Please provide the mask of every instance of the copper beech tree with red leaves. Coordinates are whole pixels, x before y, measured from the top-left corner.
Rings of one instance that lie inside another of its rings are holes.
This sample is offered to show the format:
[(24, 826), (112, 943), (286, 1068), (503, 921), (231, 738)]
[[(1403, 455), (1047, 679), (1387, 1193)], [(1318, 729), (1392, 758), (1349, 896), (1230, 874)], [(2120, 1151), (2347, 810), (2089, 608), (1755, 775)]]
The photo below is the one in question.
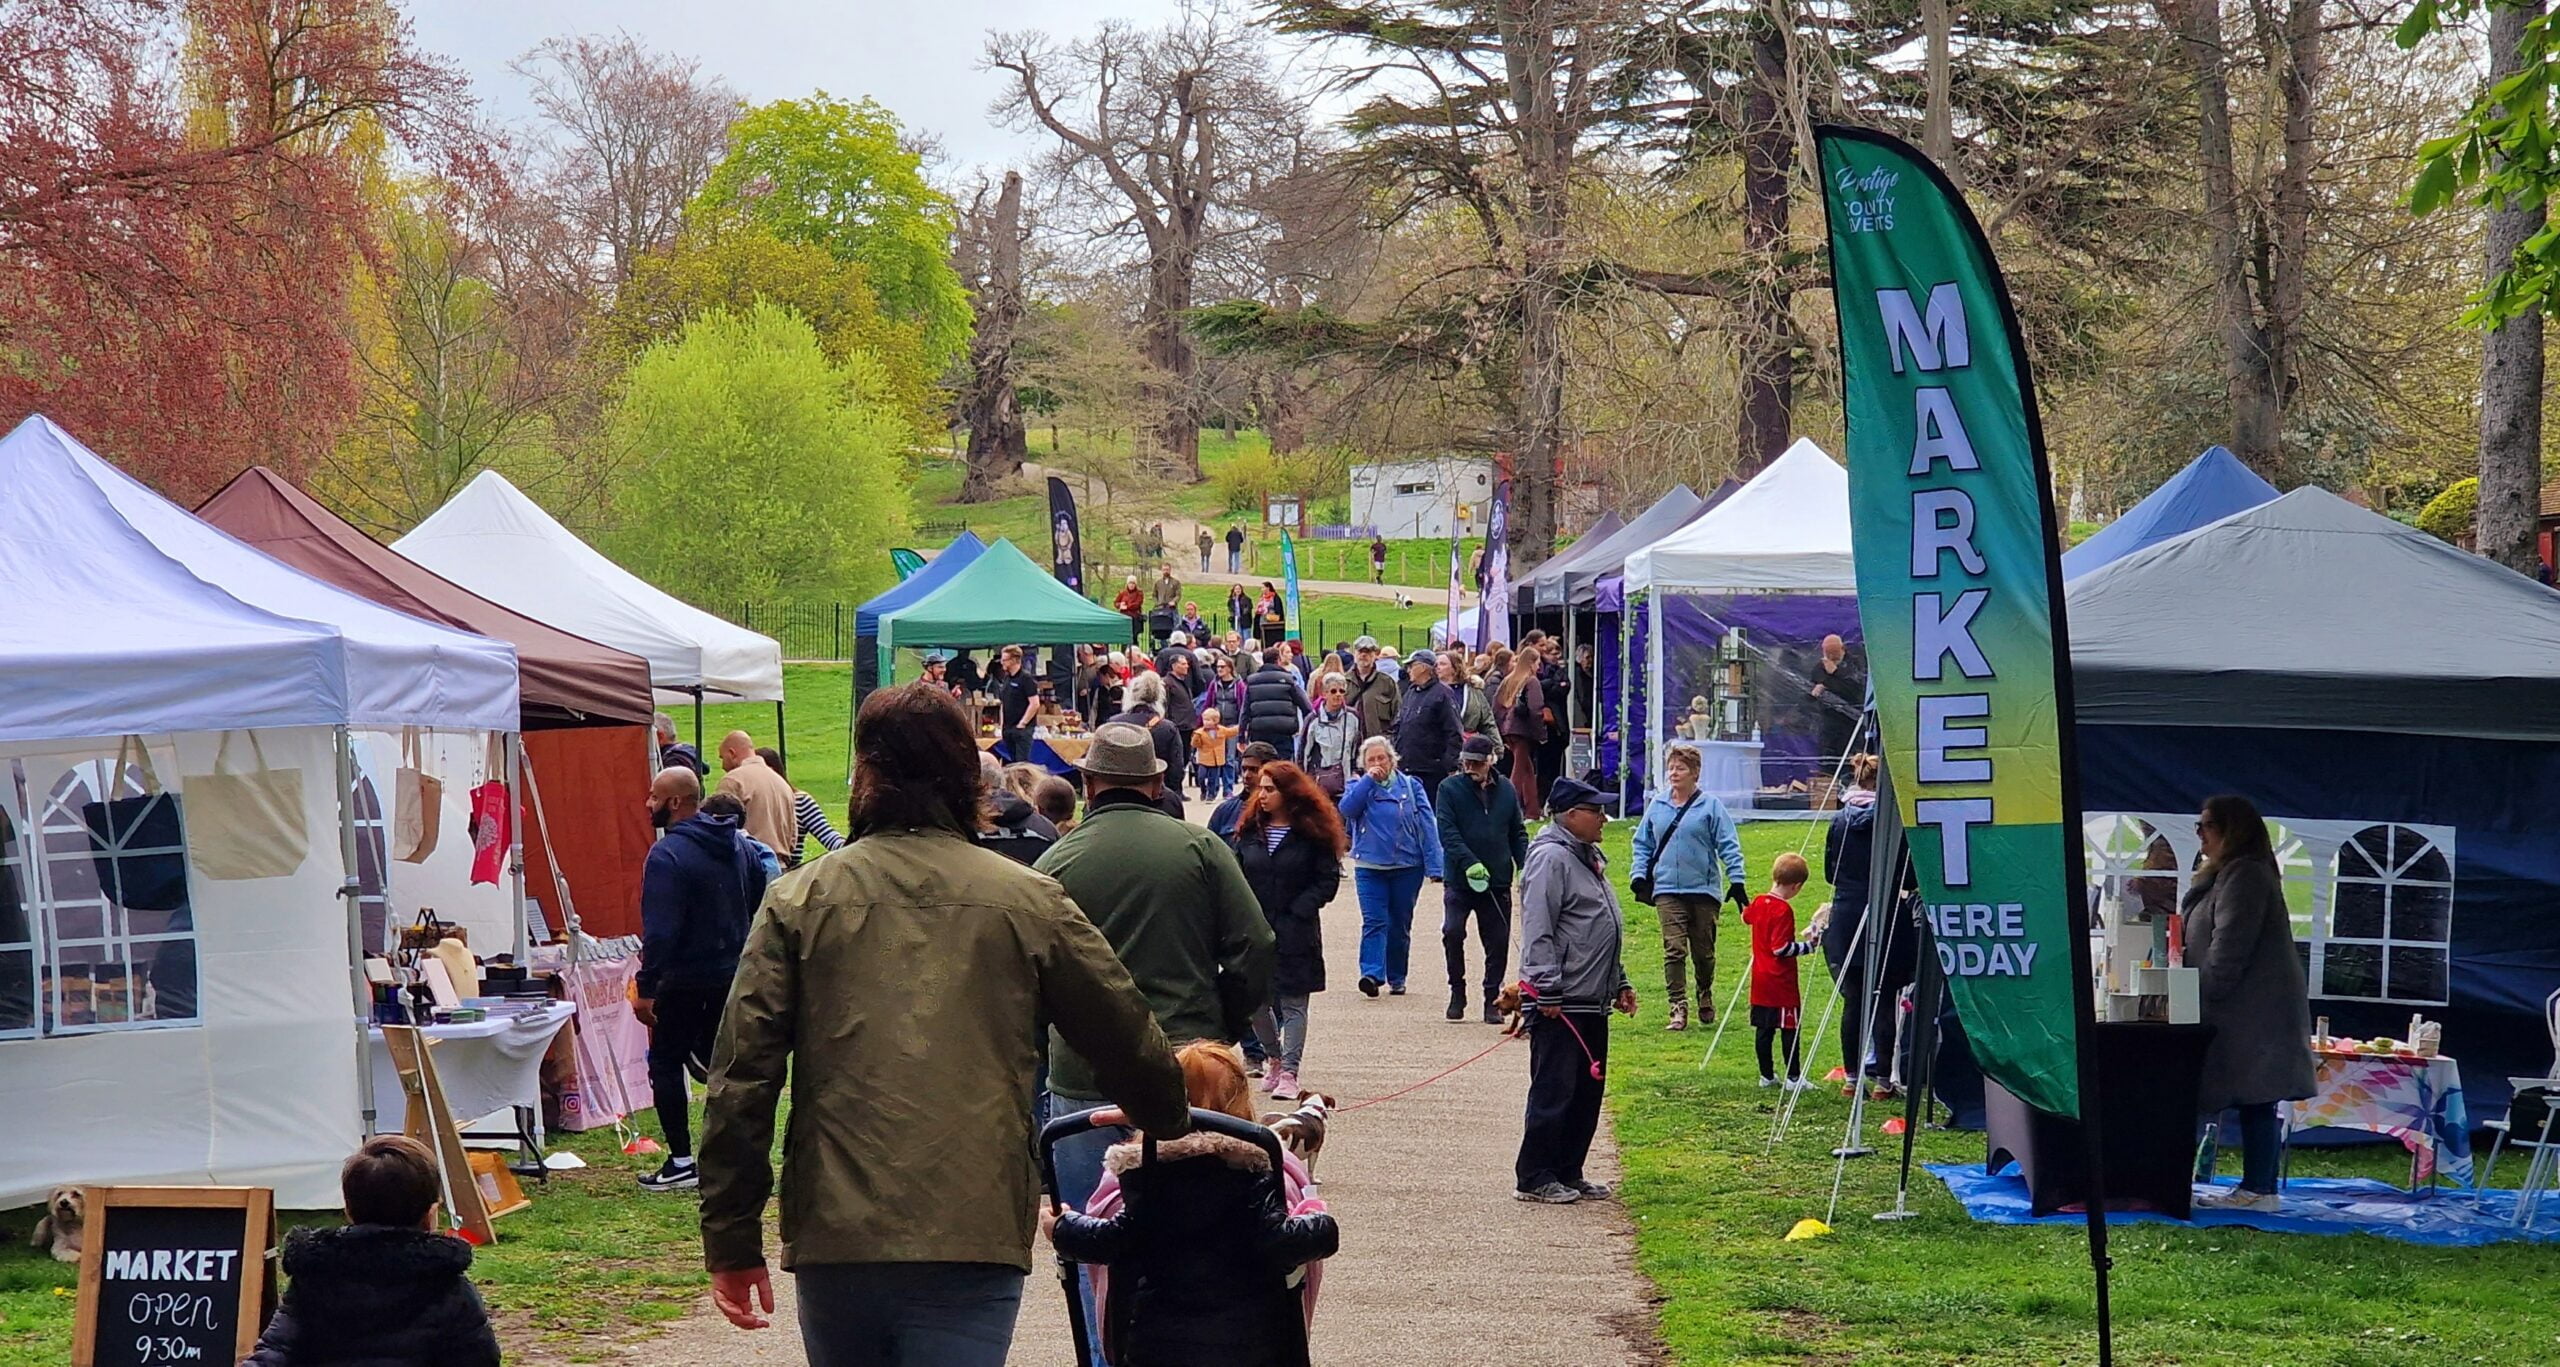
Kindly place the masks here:
[(376, 251), (364, 186), (396, 158), (439, 175), (476, 173), (463, 79), (412, 48), (406, 25), (383, 0), (0, 0), (0, 422), (43, 410), (128, 470), (190, 504), (249, 462), (264, 462), (298, 479), (334, 440), (358, 396), (345, 306), (354, 271)]

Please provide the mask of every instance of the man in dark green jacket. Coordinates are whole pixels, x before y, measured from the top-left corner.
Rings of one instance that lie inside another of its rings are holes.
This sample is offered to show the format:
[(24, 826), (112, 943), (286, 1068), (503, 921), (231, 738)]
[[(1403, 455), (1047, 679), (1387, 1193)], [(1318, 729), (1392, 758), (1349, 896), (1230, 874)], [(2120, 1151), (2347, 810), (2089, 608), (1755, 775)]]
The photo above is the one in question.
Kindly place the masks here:
[(1467, 921), (1474, 917), (1484, 956), (1482, 1018), (1487, 1024), (1502, 1024), (1502, 1014), (1496, 1005), (1506, 968), (1511, 916), (1511, 891), (1515, 870), (1525, 860), (1528, 840), (1516, 789), (1496, 768), (1496, 745), (1489, 736), (1468, 736), (1461, 750), (1462, 770), (1443, 781), (1433, 799), (1446, 871), (1442, 936), (1450, 983), (1449, 1021), (1464, 1020), (1467, 1002), (1465, 959)]
[[(1151, 1007), (1164, 1036), (1178, 1045), (1200, 1039), (1236, 1041), (1250, 1028), (1251, 1014), (1268, 1001), (1274, 962), (1274, 935), (1229, 846), (1209, 832), (1159, 809), (1165, 766), (1145, 729), (1126, 722), (1098, 727), (1080, 767), (1088, 797), (1087, 816), (1034, 866), (1055, 879), (1111, 945)], [(1095, 1068), (1063, 1032), (1052, 1034), (1049, 1084), (1052, 1117), (1103, 1104)], [(1081, 1210), (1099, 1181), (1106, 1149), (1125, 1135), (1100, 1128), (1056, 1146), (1060, 1200)]]
[(776, 1106), (787, 1084), (792, 1098), (779, 1205), (782, 1265), (797, 1274), (801, 1332), (812, 1362), (872, 1361), (896, 1367), (1001, 1367), (1028, 1269), (1038, 1191), (1031, 1103), (1040, 1019), (1082, 1052), (1085, 1086), (1161, 1138), (1189, 1128), (1182, 1077), (1147, 1002), (1102, 936), (1055, 883), (970, 840), (982, 796), (970, 726), (949, 694), (922, 682), (870, 694), (857, 733), (852, 844), (777, 880), (747, 934), (715, 1055), (700, 1162), (702, 1236), (718, 1309), (740, 1328), (764, 1328), (773, 1304), (762, 1239)]

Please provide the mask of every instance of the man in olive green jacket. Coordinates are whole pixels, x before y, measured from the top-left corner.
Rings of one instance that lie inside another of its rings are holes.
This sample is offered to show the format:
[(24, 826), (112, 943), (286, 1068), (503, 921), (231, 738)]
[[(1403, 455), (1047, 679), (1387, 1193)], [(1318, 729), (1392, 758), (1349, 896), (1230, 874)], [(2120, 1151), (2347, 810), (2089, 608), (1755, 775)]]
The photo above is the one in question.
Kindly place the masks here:
[(1029, 1261), (1038, 1191), (1031, 1100), (1043, 1018), (1089, 1062), (1086, 1084), (1159, 1137), (1187, 1132), (1189, 1120), (1181, 1073), (1145, 999), (1104, 938), (1053, 881), (973, 843), (959, 826), (980, 800), (973, 741), (955, 703), (924, 685), (880, 690), (861, 709), (853, 843), (776, 880), (747, 936), (715, 1058), (700, 1160), (703, 1238), (718, 1307), (740, 1327), (761, 1328), (772, 1305), (761, 1240), (776, 1106), (787, 1078), (792, 1092), (779, 1216), (783, 1267), (799, 1273), (801, 1326), (811, 1362), (1001, 1363)]

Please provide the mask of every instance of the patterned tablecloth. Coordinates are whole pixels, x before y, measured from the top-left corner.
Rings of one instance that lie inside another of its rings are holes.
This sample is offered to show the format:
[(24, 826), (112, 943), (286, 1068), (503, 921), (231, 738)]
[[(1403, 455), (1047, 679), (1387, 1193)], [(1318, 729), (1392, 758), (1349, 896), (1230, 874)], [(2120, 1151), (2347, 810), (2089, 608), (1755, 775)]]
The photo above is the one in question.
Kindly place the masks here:
[(2293, 1104), (2291, 1122), (2294, 1129), (2328, 1126), (2380, 1133), (2399, 1139), (2414, 1157), (2414, 1182), (2423, 1183), (2439, 1172), (2465, 1186), (2474, 1180), (2467, 1111), (2457, 1061), (2453, 1058), (2403, 1059), (2385, 1055), (2315, 1051), (2317, 1093), (2311, 1098)]

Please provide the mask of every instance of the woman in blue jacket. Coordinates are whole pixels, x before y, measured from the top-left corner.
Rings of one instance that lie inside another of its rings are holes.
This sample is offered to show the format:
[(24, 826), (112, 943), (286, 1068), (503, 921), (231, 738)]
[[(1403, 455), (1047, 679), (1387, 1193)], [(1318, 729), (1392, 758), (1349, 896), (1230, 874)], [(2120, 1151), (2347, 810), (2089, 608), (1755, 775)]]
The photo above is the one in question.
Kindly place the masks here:
[(1746, 872), (1735, 823), (1718, 797), (1700, 790), (1701, 759), (1695, 748), (1675, 743), (1664, 755), (1669, 790), (1652, 795), (1634, 834), (1630, 872), (1632, 881), (1650, 880), (1662, 936), (1670, 1031), (1686, 1030), (1690, 1018), (1685, 980), (1688, 962), (1694, 957), (1699, 998), (1697, 1020), (1712, 1023), (1716, 1007), (1714, 980), (1719, 900), (1731, 900), (1739, 911), (1747, 901)]
[(1358, 754), (1362, 773), (1348, 784), (1340, 805), (1349, 832), (1354, 881), (1362, 909), (1359, 991), (1375, 998), (1383, 982), (1394, 996), (1405, 994), (1412, 919), (1425, 879), (1442, 877), (1442, 852), (1435, 815), (1420, 781), (1398, 770), (1395, 749), (1384, 736), (1365, 739)]

